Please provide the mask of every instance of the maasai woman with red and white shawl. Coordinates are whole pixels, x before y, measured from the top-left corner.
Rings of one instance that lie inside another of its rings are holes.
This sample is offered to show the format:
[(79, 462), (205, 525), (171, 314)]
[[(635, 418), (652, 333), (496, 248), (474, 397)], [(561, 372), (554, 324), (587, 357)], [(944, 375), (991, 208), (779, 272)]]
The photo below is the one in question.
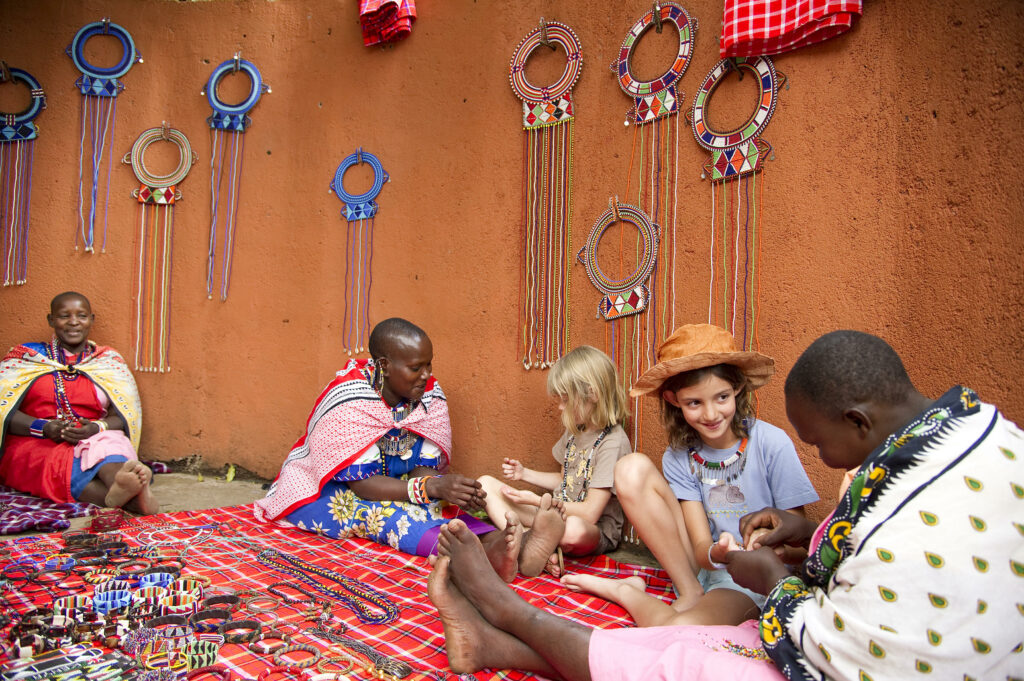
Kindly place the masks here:
[(137, 387), (124, 359), (114, 349), (87, 340), (95, 318), (87, 297), (67, 291), (54, 297), (47, 320), (55, 335), (49, 343), (26, 343), (11, 349), (0, 364), (0, 482), (32, 495), (60, 502), (82, 501), (109, 507), (123, 506), (142, 514), (156, 513), (160, 507), (150, 491), (151, 470), (139, 461), (136, 452), (141, 431), (141, 410)]
[(462, 511), (483, 510), (485, 494), (477, 480), (448, 472), (451, 443), (451, 430), (446, 397), (431, 373), (433, 347), (425, 332), (406, 320), (395, 318), (377, 324), (370, 336), (369, 349), (373, 359), (352, 359), (319, 396), (307, 421), (306, 432), (294, 446), (265, 498), (254, 503), (257, 519), (284, 521), (308, 531), (336, 538), (363, 537), (413, 555), (427, 556), (435, 553), (440, 528), (454, 517), (459, 517), (480, 537), (497, 572), (509, 582), (515, 577), (521, 552), (548, 558), (561, 536), (561, 517), (549, 500), (546, 507), (555, 529), (532, 532), (525, 542), (518, 517), (513, 517), (504, 531)]

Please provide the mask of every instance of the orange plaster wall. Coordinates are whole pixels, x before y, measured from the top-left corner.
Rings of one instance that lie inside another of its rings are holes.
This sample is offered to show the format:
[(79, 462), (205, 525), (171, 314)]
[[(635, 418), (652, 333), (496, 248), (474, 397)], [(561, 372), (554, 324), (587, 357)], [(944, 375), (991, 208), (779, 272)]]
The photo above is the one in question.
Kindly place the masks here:
[[(170, 374), (137, 374), (145, 411), (143, 455), (161, 460), (199, 454), (212, 466), (232, 462), (267, 476), (274, 476), (319, 390), (341, 365), (345, 224), (327, 187), (339, 162), (359, 146), (378, 155), (392, 179), (378, 198), (371, 314), (373, 321), (397, 314), (421, 324), (434, 340), (436, 372), (450, 397), (457, 469), (468, 474), (495, 473), (503, 454), (546, 468), (560, 428), (540, 371), (523, 372), (516, 351), (522, 168), (520, 108), (507, 83), (511, 52), (541, 15), (570, 24), (583, 42), (584, 66), (576, 94), (573, 248), (579, 248), (610, 195), (623, 192), (634, 131), (621, 123), (629, 102), (608, 70), (626, 31), (649, 3), (527, 0), (515, 2), (422, 1), (412, 37), (390, 50), (362, 47), (354, 0), (172, 2), (164, 0), (0, 0), (0, 58), (37, 76), (49, 96), (36, 149), (28, 284), (0, 290), (0, 346), (49, 337), (44, 316), (53, 294), (71, 287), (90, 295), (98, 318), (93, 337), (130, 355), (133, 251), (138, 207), (128, 195), (136, 181), (126, 165), (113, 167), (107, 254), (85, 255), (72, 249), (77, 215), (77, 157), (81, 98), (72, 85), (78, 73), (63, 52), (80, 25), (108, 16), (131, 31), (146, 61), (131, 69), (118, 104), (114, 156), (123, 155), (141, 131), (166, 120), (189, 136), (200, 160), (184, 183), (176, 215)], [(1024, 8), (1015, 2), (873, 0), (851, 34), (776, 59), (791, 84), (764, 135), (777, 149), (764, 177), (761, 349), (776, 358), (780, 379), (808, 342), (835, 327), (880, 333), (898, 349), (922, 392), (935, 397), (955, 382), (967, 383), (1017, 421), (1024, 417), (1024, 397), (1013, 388), (1023, 372), (1021, 184)], [(205, 300), (205, 273), (209, 218), (209, 109), (199, 92), (214, 66), (238, 51), (258, 65), (273, 91), (258, 103), (247, 139), (231, 294), (226, 304)], [(677, 323), (706, 320), (711, 193), (699, 170), (705, 153), (686, 135), (679, 145)], [(689, 0), (684, 6), (700, 21), (694, 56), (682, 83), (687, 103), (716, 60), (721, 1)], [(604, 328), (592, 313), (598, 297), (581, 267), (572, 268), (571, 342), (604, 345)], [(797, 446), (821, 495), (830, 500), (840, 475), (823, 467), (809, 448)], [(779, 379), (761, 392), (762, 417), (787, 428)], [(653, 37), (637, 57), (641, 75), (657, 75), (666, 43)], [(643, 449), (658, 458), (665, 441), (647, 408)], [(552, 61), (538, 56), (530, 75), (552, 72)]]

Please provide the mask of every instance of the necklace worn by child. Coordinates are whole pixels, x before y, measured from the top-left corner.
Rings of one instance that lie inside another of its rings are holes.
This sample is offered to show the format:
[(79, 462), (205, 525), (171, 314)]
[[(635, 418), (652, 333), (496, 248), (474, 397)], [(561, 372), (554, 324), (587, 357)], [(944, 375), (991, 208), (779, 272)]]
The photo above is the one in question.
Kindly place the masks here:
[(563, 477), (557, 498), (567, 502), (581, 502), (585, 500), (588, 492), (593, 464), (593, 454), (610, 431), (614, 427), (610, 425), (605, 427), (593, 443), (592, 447), (581, 452), (577, 448), (575, 442), (575, 434), (570, 436), (566, 445), (566, 452), (563, 467)]
[(689, 450), (689, 455), (691, 466), (691, 473), (698, 476), (703, 484), (714, 486), (728, 484), (740, 477), (745, 467), (748, 438), (743, 438), (740, 443), (738, 449), (731, 455), (721, 462), (707, 462), (693, 446)]

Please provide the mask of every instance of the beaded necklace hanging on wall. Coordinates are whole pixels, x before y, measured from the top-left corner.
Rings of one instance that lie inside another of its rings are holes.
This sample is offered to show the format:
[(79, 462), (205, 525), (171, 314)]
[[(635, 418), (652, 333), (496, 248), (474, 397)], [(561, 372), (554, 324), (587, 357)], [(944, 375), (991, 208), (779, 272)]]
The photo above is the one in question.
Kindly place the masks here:
[(24, 284), (27, 279), (27, 262), (32, 168), (34, 152), (34, 143), (38, 130), (34, 120), (46, 105), (45, 94), (38, 81), (26, 71), (15, 68), (8, 68), (6, 62), (0, 61), (0, 84), (21, 82), (30, 88), (31, 102), (27, 109), (19, 113), (0, 112), (0, 230), (2, 230), (3, 286)]
[[(140, 205), (135, 272), (136, 285), (134, 313), (135, 370), (166, 372), (169, 368), (168, 354), (174, 208), (181, 195), (176, 187), (186, 176), (197, 159), (186, 137), (181, 131), (171, 128), (165, 122), (162, 126), (144, 130), (122, 160), (132, 168), (141, 186), (131, 192)], [(146, 149), (156, 141), (169, 141), (179, 148), (179, 161), (177, 167), (168, 175), (157, 175), (150, 172), (145, 165), (144, 156)]]
[[(343, 214), (347, 223), (345, 280), (343, 301), (345, 305), (343, 320), (344, 334), (344, 348), (349, 355), (366, 351), (370, 333), (369, 310), (369, 296), (372, 283), (372, 262), (374, 218), (379, 206), (375, 200), (385, 183), (391, 180), (375, 155), (363, 151), (361, 147), (340, 163), (329, 187), (344, 204)], [(354, 195), (346, 191), (343, 184), (344, 174), (350, 167), (366, 162), (374, 172), (373, 185), (366, 193)]]
[[(244, 150), (245, 133), (251, 123), (248, 113), (256, 104), (263, 93), (270, 93), (270, 87), (262, 82), (261, 74), (254, 64), (241, 58), (237, 52), (234, 58), (223, 62), (215, 68), (203, 90), (213, 111), (206, 121), (211, 129), (211, 142), (212, 148), (210, 165), (211, 213), (206, 289), (208, 300), (213, 298), (216, 256), (218, 243), (219, 223), (223, 222), (220, 292), (220, 301), (226, 301), (230, 281), (241, 178), (241, 161)], [(218, 87), (222, 79), (229, 74), (241, 72), (249, 77), (251, 85), (248, 95), (238, 104), (230, 105), (219, 99)], [(225, 201), (221, 204), (221, 188), (226, 176), (227, 182)], [(225, 156), (231, 160), (225, 163)]]
[[(101, 206), (103, 211), (103, 237), (101, 251), (106, 252), (107, 210), (113, 154), (116, 106), (117, 98), (124, 87), (119, 78), (125, 75), (135, 63), (143, 61), (130, 34), (122, 27), (106, 19), (85, 25), (77, 33), (66, 51), (82, 74), (75, 84), (83, 96), (79, 167), (79, 215), (74, 248), (78, 251), (78, 239), (82, 240), (85, 252), (94, 252), (96, 219)], [(84, 46), (88, 40), (99, 35), (111, 35), (119, 41), (123, 53), (114, 67), (102, 68), (91, 64), (85, 59)], [(105, 197), (100, 207), (99, 192), (101, 166), (105, 149), (108, 155)], [(86, 172), (88, 172), (90, 184), (87, 215), (84, 194)], [(88, 167), (83, 160), (86, 154), (87, 136), (90, 162)]]
[[(575, 33), (565, 24), (545, 21), (542, 16), (539, 25), (519, 43), (510, 62), (510, 80), (513, 91), (523, 104), (524, 160), (523, 273), (520, 280), (520, 330), (517, 351), (525, 369), (550, 367), (568, 348), (570, 283), (569, 258), (571, 240), (574, 103), (571, 90), (577, 81), (582, 68), (581, 45)], [(538, 87), (529, 82), (525, 75), (525, 64), (531, 53), (542, 45), (554, 50), (560, 47), (566, 52), (566, 66), (559, 80), (550, 86)]]
[[(764, 158), (773, 148), (761, 135), (770, 120), (777, 104), (779, 85), (787, 81), (785, 76), (775, 70), (772, 59), (763, 57), (724, 59), (713, 67), (701, 84), (688, 115), (697, 144), (712, 153), (703, 166), (702, 179), (709, 178), (711, 182), (711, 244), (709, 261), (708, 322), (730, 330), (745, 351), (759, 347), (758, 324), (760, 309), (760, 256), (763, 239), (763, 218)], [(733, 71), (741, 80), (745, 73), (753, 78), (758, 91), (755, 108), (743, 124), (732, 130), (720, 131), (707, 119), (708, 106), (716, 90)], [(734, 198), (730, 198), (730, 181), (735, 188)], [(762, 176), (759, 188), (756, 175), (760, 172)]]

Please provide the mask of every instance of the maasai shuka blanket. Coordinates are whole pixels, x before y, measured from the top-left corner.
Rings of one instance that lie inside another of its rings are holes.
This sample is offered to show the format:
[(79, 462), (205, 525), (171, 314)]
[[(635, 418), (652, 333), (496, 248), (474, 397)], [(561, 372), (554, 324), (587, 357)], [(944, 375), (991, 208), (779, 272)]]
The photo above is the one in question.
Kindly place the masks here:
[[(247, 505), (198, 511), (163, 514), (134, 519), (116, 531), (100, 535), (102, 541), (122, 540), (130, 547), (125, 559), (144, 547), (153, 564), (175, 565), (178, 558), (184, 563), (183, 576), (195, 575), (211, 580), (206, 590), (224, 586), (239, 592), (253, 590), (275, 599), (277, 603), (260, 602), (258, 608), (241, 607), (233, 612), (233, 619), (255, 619), (265, 629), (273, 627), (290, 635), (293, 643), (311, 645), (323, 656), (336, 655), (339, 646), (316, 634), (304, 613), (305, 603), (287, 604), (268, 588), (274, 584), (292, 599), (302, 595), (279, 583), (294, 583), (323, 597), (313, 585), (259, 562), (258, 552), (269, 549), (318, 571), (309, 578), (315, 584), (345, 592), (326, 575), (338, 575), (379, 591), (400, 610), (397, 620), (383, 624), (363, 624), (344, 603), (332, 598), (330, 628), (335, 631), (347, 628), (346, 636), (413, 667), (406, 681), (425, 680), (456, 681), (448, 666), (442, 623), (426, 592), (431, 568), (426, 558), (408, 555), (364, 539), (334, 540), (287, 527), (255, 522)], [(509, 586), (529, 602), (557, 615), (590, 627), (617, 628), (634, 626), (627, 613), (617, 605), (588, 594), (570, 592), (554, 578), (547, 574), (534, 578), (519, 578)], [(63, 579), (50, 581), (47, 588), (14, 579), (0, 597), (9, 614), (22, 614), (35, 607), (51, 608), (54, 597), (94, 594), (95, 590), (75, 569)], [(565, 560), (569, 572), (617, 578), (639, 575), (647, 584), (648, 593), (671, 602), (671, 584), (666, 573), (658, 568), (620, 564), (604, 556)], [(19, 561), (37, 562), (59, 551), (64, 543), (59, 533), (0, 541), (0, 569)], [(226, 666), (237, 678), (254, 679), (274, 664), (273, 656), (249, 648), (246, 644), (220, 644), (215, 663)], [(495, 679), (514, 681), (539, 678), (521, 671), (485, 670), (473, 675), (480, 681)], [(347, 678), (354, 680), (376, 678), (364, 670), (363, 654), (354, 655), (361, 661)], [(10, 624), (0, 627), (2, 636), (10, 632)]]
[(442, 450), (443, 456), (439, 468), (443, 473), (448, 465), (451, 448), (451, 431), (448, 408), (445, 395), (434, 377), (428, 379), (423, 397), (405, 418), (396, 424), (393, 412), (372, 386), (367, 377), (373, 373), (374, 365), (371, 359), (353, 359), (319, 395), (307, 420), (305, 434), (296, 442), (264, 499), (254, 502), (254, 514), (259, 521), (272, 521), (317, 498), (324, 485), (339, 471), (355, 462), (363, 451), (374, 444), (392, 428), (400, 427), (433, 441)]
[(752, 57), (778, 54), (823, 41), (839, 35), (852, 27), (862, 14), (862, 0), (725, 0), (720, 50), (721, 57)]
[(760, 628), (765, 650), (790, 681), (810, 681), (825, 678), (899, 680), (912, 678), (1003, 679), (1019, 676), (1024, 664), (1024, 523), (1024, 432), (970, 390), (957, 385), (868, 455), (833, 513), (818, 528), (800, 575), (786, 578), (773, 589), (762, 609)]
[[(138, 450), (142, 424), (141, 404), (137, 387), (131, 372), (123, 357), (110, 347), (96, 345), (90, 341), (94, 349), (93, 353), (73, 366), (74, 370), (86, 376), (106, 393), (111, 405), (126, 422), (129, 437), (134, 448)], [(36, 378), (57, 371), (69, 372), (69, 367), (48, 357), (45, 343), (27, 343), (12, 348), (0, 362), (0, 424), (5, 424), (7, 419), (16, 408), (25, 392)], [(0, 449), (3, 444), (4, 427), (0, 435)]]
[(30, 531), (45, 532), (64, 530), (70, 528), (70, 519), (97, 514), (102, 508), (91, 504), (82, 502), (57, 502), (33, 496), (4, 485), (0, 485), (0, 536)]
[(414, 0), (360, 0), (359, 7), (360, 13), (359, 17), (365, 46), (396, 42), (406, 37), (411, 31), (412, 24), (417, 16)]

